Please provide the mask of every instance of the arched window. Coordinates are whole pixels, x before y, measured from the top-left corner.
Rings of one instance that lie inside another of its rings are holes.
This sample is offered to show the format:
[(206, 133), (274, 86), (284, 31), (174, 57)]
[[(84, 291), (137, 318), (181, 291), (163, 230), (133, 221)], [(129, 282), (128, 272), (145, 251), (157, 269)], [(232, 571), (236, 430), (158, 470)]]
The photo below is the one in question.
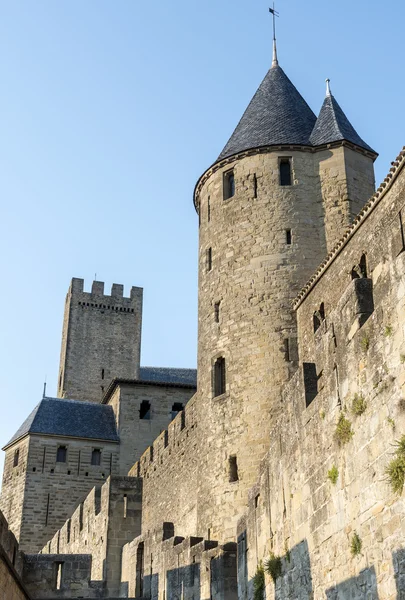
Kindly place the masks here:
[(66, 463), (67, 455), (67, 447), (65, 446), (59, 446), (57, 449), (57, 451), (56, 462), (65, 463)]
[(322, 323), (325, 319), (325, 314), (324, 303), (321, 303), (319, 310), (318, 310), (314, 312), (313, 319), (314, 333), (319, 329)]
[(364, 253), (361, 257), (359, 264), (354, 266), (351, 273), (352, 279), (362, 278), (366, 278), (368, 277), (367, 266), (367, 259), (365, 254)]
[(100, 466), (101, 462), (101, 450), (99, 449), (93, 449), (92, 454), (91, 460), (91, 464), (94, 466)]

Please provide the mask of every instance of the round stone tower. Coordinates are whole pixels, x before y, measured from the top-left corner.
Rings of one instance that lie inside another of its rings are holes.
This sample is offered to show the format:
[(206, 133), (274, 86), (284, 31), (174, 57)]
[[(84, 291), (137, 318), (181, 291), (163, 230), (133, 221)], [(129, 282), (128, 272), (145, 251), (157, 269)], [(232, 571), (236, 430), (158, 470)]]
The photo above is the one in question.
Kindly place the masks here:
[[(326, 255), (325, 216), (319, 170), (310, 138), (317, 118), (275, 60), (219, 158), (202, 176), (196, 185), (194, 201), (199, 215), (199, 324), (198, 347), (198, 393), (204, 401), (203, 427), (206, 446), (202, 461), (200, 495), (198, 513), (200, 535), (208, 528), (212, 536), (233, 538), (238, 516), (247, 499), (247, 490), (256, 482), (259, 464), (269, 445), (269, 433), (278, 412), (282, 410), (281, 391), (297, 366), (296, 324), (291, 302)], [(215, 512), (207, 497), (217, 497)]]

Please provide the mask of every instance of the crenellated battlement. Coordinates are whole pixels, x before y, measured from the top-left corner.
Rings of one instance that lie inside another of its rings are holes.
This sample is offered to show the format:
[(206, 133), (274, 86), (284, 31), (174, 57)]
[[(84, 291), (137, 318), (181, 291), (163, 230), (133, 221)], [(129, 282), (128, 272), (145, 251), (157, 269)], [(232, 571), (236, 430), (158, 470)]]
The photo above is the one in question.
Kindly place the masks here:
[(142, 298), (143, 292), (143, 288), (132, 286), (129, 297), (124, 297), (124, 287), (122, 284), (112, 283), (110, 295), (104, 293), (105, 283), (100, 281), (93, 281), (92, 283), (91, 292), (84, 291), (84, 279), (78, 278), (72, 278), (68, 294), (74, 297), (81, 296), (81, 302), (88, 303), (91, 305), (95, 304), (100, 305), (107, 304), (112, 304), (119, 300), (128, 301), (133, 301), (136, 303)]
[(187, 404), (183, 410), (171, 421), (167, 429), (162, 432), (155, 440), (152, 445), (148, 447), (129, 471), (129, 476), (136, 477), (148, 478), (151, 473), (155, 475), (161, 470), (165, 470), (169, 461), (173, 461), (173, 457), (175, 453), (184, 453), (185, 448), (198, 443), (196, 438), (197, 420), (196, 404), (197, 396), (194, 396)]
[(128, 297), (124, 297), (124, 285), (113, 283), (109, 295), (105, 293), (105, 283), (100, 281), (93, 281), (90, 292), (84, 290), (84, 279), (73, 277), (66, 298), (59, 374), (58, 397), (99, 402), (112, 379), (116, 377), (131, 379), (139, 377), (142, 318), (143, 288), (133, 286)]

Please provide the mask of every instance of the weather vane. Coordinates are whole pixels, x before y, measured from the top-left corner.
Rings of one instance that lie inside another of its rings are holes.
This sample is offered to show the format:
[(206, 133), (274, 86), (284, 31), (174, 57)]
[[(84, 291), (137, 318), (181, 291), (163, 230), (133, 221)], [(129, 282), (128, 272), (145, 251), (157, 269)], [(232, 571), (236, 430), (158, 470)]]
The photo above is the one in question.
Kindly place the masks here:
[(279, 13), (275, 9), (275, 4), (273, 1), (273, 8), (269, 8), (269, 12), (272, 14), (273, 18), (273, 59), (272, 66), (277, 66), (278, 64), (277, 54), (276, 41), (276, 17), (279, 17)]

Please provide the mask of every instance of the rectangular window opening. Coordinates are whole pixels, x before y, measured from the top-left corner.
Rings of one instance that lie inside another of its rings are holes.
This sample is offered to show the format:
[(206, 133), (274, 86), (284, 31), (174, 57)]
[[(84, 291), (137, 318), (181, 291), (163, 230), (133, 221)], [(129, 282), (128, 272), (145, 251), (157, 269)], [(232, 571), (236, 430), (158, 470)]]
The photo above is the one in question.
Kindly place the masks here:
[(286, 243), (287, 245), (291, 245), (292, 243), (292, 234), (291, 229), (286, 229)]
[(57, 451), (56, 462), (62, 463), (66, 463), (67, 455), (67, 447), (65, 446), (58, 446)]
[(93, 449), (91, 459), (91, 465), (96, 466), (100, 466), (101, 462), (101, 450), (99, 449)]
[(285, 359), (288, 363), (289, 362), (291, 361), (290, 354), (290, 342), (288, 338), (284, 339), (284, 345)]
[(235, 182), (234, 173), (233, 169), (228, 171), (223, 174), (223, 199), (226, 200), (232, 198), (235, 194)]
[(214, 368), (214, 397), (219, 396), (225, 393), (226, 389), (226, 378), (225, 361), (225, 357), (220, 357), (215, 361)]
[(14, 453), (13, 466), (14, 467), (18, 466), (19, 462), (19, 454), (20, 450), (18, 449), (16, 449)]
[(127, 518), (128, 505), (128, 501), (127, 494), (124, 494), (123, 501), (124, 499), (124, 518)]
[(291, 158), (279, 158), (279, 170), (280, 186), (289, 186), (292, 184), (291, 163)]
[(151, 405), (149, 401), (144, 400), (141, 404), (140, 409), (140, 419), (143, 420), (150, 420), (151, 418)]
[(239, 480), (238, 469), (237, 461), (237, 457), (235, 455), (229, 457), (229, 482), (236, 482)]
[(256, 174), (254, 174), (253, 179), (253, 198), (256, 199), (257, 199), (258, 189), (257, 177)]
[(305, 394), (306, 407), (308, 407), (316, 397), (318, 393), (318, 377), (315, 363), (303, 363), (304, 384)]

